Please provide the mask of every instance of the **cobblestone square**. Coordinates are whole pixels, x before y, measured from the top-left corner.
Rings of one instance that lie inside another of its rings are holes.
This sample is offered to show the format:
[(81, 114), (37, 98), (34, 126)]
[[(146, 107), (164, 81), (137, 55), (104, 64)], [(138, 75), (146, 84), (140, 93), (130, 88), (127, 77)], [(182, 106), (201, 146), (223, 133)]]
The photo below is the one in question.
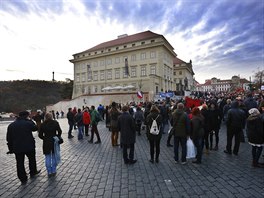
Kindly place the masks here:
[[(86, 137), (80, 141), (77, 140), (77, 130), (73, 130), (74, 139), (68, 139), (67, 134), (68, 128), (67, 119), (58, 119), (63, 131), (62, 135), (64, 142), (61, 146), (61, 155), (62, 161), (58, 168), (56, 177), (48, 178), (46, 171), (44, 156), (42, 153), (42, 141), (37, 137), (37, 133), (34, 133), (36, 141), (36, 154), (38, 169), (41, 169), (41, 174), (37, 177), (29, 180), (27, 184), (22, 186), (16, 174), (15, 156), (5, 154), (8, 151), (6, 143), (6, 130), (9, 123), (3, 122), (0, 123), (0, 147), (1, 151), (0, 158), (0, 198), (11, 197), (94, 197), (163, 197), (232, 197), (264, 197), (264, 168), (251, 168), (251, 146), (247, 143), (241, 143), (238, 156), (232, 155), (228, 155), (223, 152), (226, 144), (226, 132), (225, 127), (223, 124), (220, 131), (220, 143), (218, 151), (211, 151), (209, 155), (204, 154), (201, 166), (193, 164), (189, 160), (186, 165), (174, 164), (173, 149), (166, 146), (167, 134), (163, 135), (161, 142), (161, 147), (160, 162), (153, 164), (149, 162), (149, 145), (145, 133), (137, 137), (135, 148), (135, 158), (139, 161), (133, 165), (124, 165), (122, 158), (122, 150), (118, 147), (111, 147), (110, 136), (111, 134), (105, 126), (105, 122), (100, 122), (98, 126), (99, 132), (102, 140), (102, 144), (91, 144), (86, 141), (90, 138)], [(27, 158), (25, 162), (28, 171)], [(261, 160), (263, 163), (263, 156)]]

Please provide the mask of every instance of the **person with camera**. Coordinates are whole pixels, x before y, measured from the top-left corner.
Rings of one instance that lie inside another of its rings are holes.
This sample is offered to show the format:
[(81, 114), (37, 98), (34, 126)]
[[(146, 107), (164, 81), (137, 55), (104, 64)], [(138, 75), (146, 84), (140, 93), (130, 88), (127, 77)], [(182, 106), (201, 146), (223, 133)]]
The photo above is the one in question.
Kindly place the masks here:
[(24, 160), (25, 162), (25, 156), (27, 156), (29, 163), (30, 176), (31, 178), (39, 174), (41, 170), (37, 170), (36, 160), (35, 141), (34, 137), (33, 136), (32, 131), (37, 131), (38, 129), (37, 125), (29, 118), (29, 112), (27, 111), (22, 111), (21, 113), (20, 111), (18, 118), (8, 126), (6, 139), (9, 151), (8, 150), (7, 154), (11, 154), (14, 153), (15, 155), (17, 167), (17, 175), (20, 180), (22, 185), (26, 184), (28, 179), (27, 176), (25, 169)]
[(51, 177), (56, 175), (56, 168), (60, 161), (60, 151), (59, 144), (63, 143), (63, 139), (61, 137), (62, 131), (59, 124), (55, 119), (54, 121), (51, 113), (47, 113), (45, 116), (45, 121), (41, 124), (39, 132), (39, 138), (43, 140), (43, 153), (45, 156), (45, 163), (48, 175), (48, 177)]

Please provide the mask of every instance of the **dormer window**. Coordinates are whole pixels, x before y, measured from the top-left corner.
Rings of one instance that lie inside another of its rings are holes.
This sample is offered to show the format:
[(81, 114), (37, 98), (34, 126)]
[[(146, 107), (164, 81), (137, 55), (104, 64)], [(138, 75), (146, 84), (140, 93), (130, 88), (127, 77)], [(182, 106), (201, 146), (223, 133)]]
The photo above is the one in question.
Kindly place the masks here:
[(120, 49), (118, 48), (120, 47), (116, 47), (116, 50)]
[(145, 44), (144, 40), (142, 43), (141, 41), (141, 45), (144, 45)]

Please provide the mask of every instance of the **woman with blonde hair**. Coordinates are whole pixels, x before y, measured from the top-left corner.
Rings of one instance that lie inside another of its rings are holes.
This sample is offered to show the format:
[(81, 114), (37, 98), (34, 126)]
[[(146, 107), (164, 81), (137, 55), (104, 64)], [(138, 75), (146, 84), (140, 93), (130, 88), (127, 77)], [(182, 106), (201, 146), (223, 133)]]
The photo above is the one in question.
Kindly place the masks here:
[[(156, 163), (159, 163), (160, 146), (160, 142), (162, 135), (160, 128), (162, 121), (162, 117), (158, 108), (156, 105), (152, 105), (150, 112), (147, 117), (146, 119), (147, 129), (147, 135), (150, 145), (150, 154), (151, 158), (149, 162), (154, 163), (154, 155), (155, 151), (153, 150), (156, 150), (156, 154), (155, 159)], [(157, 125), (159, 130), (159, 132), (157, 135), (151, 133), (151, 127), (154, 120), (156, 120)]]

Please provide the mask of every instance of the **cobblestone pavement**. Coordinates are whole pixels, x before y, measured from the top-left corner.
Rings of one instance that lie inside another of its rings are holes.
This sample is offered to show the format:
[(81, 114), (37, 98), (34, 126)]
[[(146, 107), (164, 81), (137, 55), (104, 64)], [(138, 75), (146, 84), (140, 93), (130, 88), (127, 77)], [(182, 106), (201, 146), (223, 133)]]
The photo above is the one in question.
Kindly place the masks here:
[(163, 136), (161, 146), (160, 163), (151, 164), (149, 161), (149, 145), (147, 141), (145, 133), (141, 136), (137, 136), (137, 141), (135, 145), (135, 157), (139, 161), (133, 165), (125, 165), (122, 160), (122, 150), (116, 147), (112, 147), (110, 141), (110, 133), (102, 121), (98, 126), (102, 141), (102, 144), (91, 144), (87, 142), (87, 137), (80, 141), (77, 140), (77, 131), (73, 132), (74, 138), (69, 140), (67, 137), (67, 131), (68, 127), (66, 119), (59, 119), (63, 132), (64, 142), (61, 147), (62, 163), (58, 166), (57, 175), (52, 178), (48, 178), (45, 168), (44, 161), (44, 156), (42, 153), (42, 142), (35, 133), (36, 140), (37, 162), (38, 168), (42, 170), (40, 175), (34, 179), (30, 179), (26, 185), (22, 186), (16, 175), (15, 155), (7, 155), (6, 136), (6, 130), (8, 123), (0, 123), (0, 147), (1, 151), (0, 160), (0, 197), (98, 197), (189, 197), (264, 197), (264, 169), (251, 167), (251, 149), (250, 145), (242, 142), (238, 156), (228, 155), (223, 152), (226, 142), (225, 127), (223, 126), (220, 132), (220, 145), (218, 151), (213, 151), (208, 155), (203, 155), (203, 160), (201, 165), (196, 165), (189, 162), (185, 165), (175, 164), (173, 157), (173, 148), (168, 148), (166, 145), (167, 134)]

